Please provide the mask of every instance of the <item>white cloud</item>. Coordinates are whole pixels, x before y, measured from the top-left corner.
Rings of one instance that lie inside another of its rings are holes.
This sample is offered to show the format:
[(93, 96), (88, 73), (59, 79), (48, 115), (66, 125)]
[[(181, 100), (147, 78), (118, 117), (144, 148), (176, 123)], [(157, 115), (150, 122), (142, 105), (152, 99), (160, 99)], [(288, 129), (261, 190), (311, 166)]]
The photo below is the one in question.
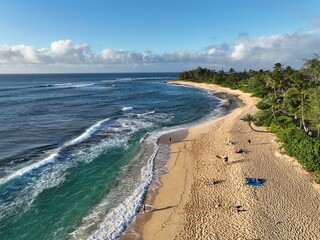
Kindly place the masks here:
[(5, 45), (0, 48), (0, 63), (8, 65), (13, 64), (77, 64), (90, 63), (90, 47), (86, 44), (74, 45), (71, 40), (59, 40), (51, 43), (50, 48), (46, 48), (36, 49), (32, 46), (20, 45), (11, 46)]
[(246, 49), (243, 43), (238, 43), (240, 44), (235, 45), (232, 53), (231, 54), (231, 58), (233, 58), (237, 60), (239, 60), (243, 59), (246, 55)]
[(209, 55), (214, 55), (216, 52), (216, 48), (214, 47), (210, 48), (207, 50), (207, 52)]
[(74, 45), (71, 40), (58, 40), (60, 41), (56, 41), (52, 42), (49, 50), (49, 54), (54, 62), (61, 63), (68, 63), (72, 64), (87, 63), (90, 58), (89, 56), (91, 51), (89, 45), (86, 44)]
[(103, 49), (100, 53), (93, 53), (88, 44), (75, 44), (70, 40), (60, 40), (52, 42), (50, 47), (38, 49), (32, 46), (22, 45), (11, 46), (7, 45), (0, 47), (0, 72), (6, 72), (10, 71), (17, 72), (22, 72), (26, 69), (36, 72), (43, 71), (53, 72), (58, 71), (71, 71), (93, 72), (98, 71), (102, 72), (113, 71), (151, 71), (155, 70), (168, 71), (179, 71), (200, 66), (219, 69), (223, 67), (228, 68), (232, 67), (237, 70), (250, 69), (268, 69), (272, 68), (274, 63), (280, 62), (286, 65), (290, 65), (295, 68), (300, 68), (304, 59), (313, 57), (313, 53), (320, 53), (320, 36), (314, 32), (307, 32), (303, 33), (297, 33), (268, 36), (264, 36), (257, 38), (249, 38), (248, 35), (241, 34), (234, 42), (217, 44), (206, 47), (204, 51), (178, 51), (170, 53), (157, 54), (149, 50), (142, 52), (129, 51), (121, 49), (115, 50), (108, 48)]
[(33, 46), (20, 45), (12, 46), (4, 45), (4, 46), (0, 48), (0, 63), (6, 63), (8, 64), (13, 63), (11, 64), (20, 63), (40, 63), (39, 55), (38, 54), (37, 50), (32, 47)]
[(124, 64), (128, 62), (129, 56), (129, 52), (126, 51), (121, 49), (115, 51), (109, 48), (105, 48), (107, 49), (103, 49), (101, 53), (95, 56), (95, 62), (109, 64)]
[(274, 63), (278, 62), (298, 68), (302, 65), (303, 59), (312, 57), (313, 53), (320, 51), (320, 36), (312, 32), (300, 33), (266, 36), (254, 39), (240, 39), (236, 41), (230, 56), (235, 64), (240, 65), (244, 62), (248, 67), (255, 68), (259, 67), (264, 68), (270, 68)]

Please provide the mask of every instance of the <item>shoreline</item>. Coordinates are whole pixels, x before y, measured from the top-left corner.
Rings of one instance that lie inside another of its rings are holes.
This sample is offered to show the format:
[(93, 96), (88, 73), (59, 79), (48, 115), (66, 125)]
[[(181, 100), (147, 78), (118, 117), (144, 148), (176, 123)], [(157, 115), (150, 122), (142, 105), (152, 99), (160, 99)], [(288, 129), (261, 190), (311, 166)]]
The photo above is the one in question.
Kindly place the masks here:
[[(215, 95), (220, 94), (235, 96), (243, 101), (244, 105), (232, 110), (225, 115), (189, 128), (187, 136), (183, 140), (170, 143), (171, 154), (168, 163), (168, 173), (161, 177), (162, 186), (158, 189), (152, 200), (153, 210), (144, 216), (144, 220), (139, 222), (138, 217), (135, 226), (138, 233), (135, 239), (268, 239), (292, 239), (299, 238), (316, 239), (320, 234), (320, 221), (317, 217), (320, 213), (320, 197), (319, 188), (315, 188), (311, 176), (295, 163), (290, 157), (278, 154), (279, 143), (273, 142), (275, 136), (271, 133), (257, 133), (252, 131), (247, 124), (239, 119), (248, 113), (254, 114), (256, 110), (255, 105), (258, 99), (253, 97), (249, 94), (209, 84), (176, 81), (172, 83), (196, 87), (212, 91)], [(266, 182), (264, 187), (249, 187), (244, 184), (245, 177), (263, 178)], [(239, 147), (243, 148), (247, 154), (235, 154), (235, 150)], [(228, 164), (215, 156), (229, 156)], [(229, 146), (227, 141), (234, 141), (234, 145)]]
[[(172, 145), (180, 142), (187, 138), (189, 129), (193, 126), (197, 126), (211, 121), (226, 115), (236, 108), (244, 105), (242, 101), (234, 95), (230, 95), (224, 92), (217, 92), (213, 94), (213, 95), (220, 99), (225, 101), (220, 106), (221, 110), (221, 114), (213, 118), (206, 119), (191, 126), (177, 130), (173, 130), (172, 132), (166, 133), (160, 136), (157, 142), (159, 147), (159, 151), (156, 157), (155, 161), (155, 165), (157, 164), (157, 161), (164, 161), (168, 164), (173, 151), (172, 150)], [(143, 231), (143, 226), (150, 220), (153, 211), (158, 211), (154, 206), (154, 202), (158, 194), (159, 190), (163, 185), (162, 181), (162, 177), (168, 173), (168, 167), (166, 170), (161, 173), (157, 175), (156, 173), (146, 193), (143, 201), (145, 205), (146, 212), (144, 212), (148, 214), (143, 214), (143, 206), (139, 211), (133, 221), (123, 233), (120, 237), (121, 240), (130, 240), (134, 239), (139, 240), (143, 239), (142, 233)], [(170, 81), (165, 84), (173, 84), (180, 85), (175, 81)], [(168, 151), (164, 155), (160, 156), (162, 151)], [(188, 86), (184, 84), (179, 84), (186, 87)], [(160, 167), (155, 166), (155, 169)], [(209, 90), (211, 93), (213, 92)]]
[(154, 178), (151, 183), (146, 192), (143, 202), (145, 205), (145, 212), (143, 212), (143, 206), (137, 214), (134, 220), (130, 224), (126, 230), (122, 234), (119, 239), (124, 240), (133, 240), (131, 239), (139, 240), (143, 239), (142, 234), (143, 230), (143, 226), (151, 219), (152, 213), (160, 210), (154, 207), (154, 202), (160, 190), (163, 185), (162, 178), (168, 173), (168, 169), (167, 165), (169, 161), (172, 150), (171, 145), (182, 141), (187, 137), (188, 133), (188, 128), (184, 129), (181, 129), (164, 134), (159, 138), (157, 143), (159, 148), (155, 161), (155, 171)]

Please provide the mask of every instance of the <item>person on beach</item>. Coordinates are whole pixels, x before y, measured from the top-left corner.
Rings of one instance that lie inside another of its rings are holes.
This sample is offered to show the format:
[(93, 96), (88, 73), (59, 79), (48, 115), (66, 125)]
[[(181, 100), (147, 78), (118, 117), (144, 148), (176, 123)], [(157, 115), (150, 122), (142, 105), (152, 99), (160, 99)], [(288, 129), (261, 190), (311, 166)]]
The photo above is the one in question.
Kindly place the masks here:
[(241, 147), (240, 149), (235, 152), (237, 153), (244, 153), (244, 151)]
[(223, 160), (224, 158), (224, 162), (228, 162), (228, 157), (226, 156), (224, 156)]
[(143, 203), (143, 205), (142, 212), (145, 213), (146, 212), (145, 203)]
[(238, 205), (239, 206), (235, 206), (237, 213), (240, 213), (241, 211), (242, 206)]
[(249, 145), (251, 142), (250, 138), (248, 141)]
[(172, 140), (171, 136), (169, 139), (170, 143)]

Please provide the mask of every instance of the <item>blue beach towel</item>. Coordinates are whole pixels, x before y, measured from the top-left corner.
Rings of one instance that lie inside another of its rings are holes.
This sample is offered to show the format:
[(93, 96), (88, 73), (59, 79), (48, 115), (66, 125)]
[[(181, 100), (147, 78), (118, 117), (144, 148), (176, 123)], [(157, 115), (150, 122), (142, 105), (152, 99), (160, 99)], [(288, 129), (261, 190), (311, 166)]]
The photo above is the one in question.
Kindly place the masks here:
[(253, 186), (264, 186), (264, 183), (267, 181), (264, 179), (248, 178), (246, 178), (245, 181), (246, 185)]

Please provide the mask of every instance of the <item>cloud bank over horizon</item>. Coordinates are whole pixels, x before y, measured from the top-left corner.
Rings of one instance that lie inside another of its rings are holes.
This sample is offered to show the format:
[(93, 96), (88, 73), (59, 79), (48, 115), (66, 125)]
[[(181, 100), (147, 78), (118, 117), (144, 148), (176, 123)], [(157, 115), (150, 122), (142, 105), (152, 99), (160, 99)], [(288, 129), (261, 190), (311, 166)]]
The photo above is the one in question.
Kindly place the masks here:
[(241, 33), (237, 39), (230, 43), (225, 43), (214, 44), (205, 47), (201, 50), (179, 51), (159, 54), (148, 50), (142, 52), (138, 52), (124, 49), (114, 50), (110, 48), (106, 48), (96, 54), (88, 43), (77, 44), (70, 40), (59, 40), (52, 42), (50, 46), (46, 48), (38, 48), (24, 44), (11, 46), (9, 45), (4, 45), (0, 47), (0, 73), (42, 73), (46, 72), (50, 73), (79, 72), (104, 72), (157, 71), (177, 71), (188, 70), (199, 66), (217, 70), (223, 68), (227, 69), (232, 67), (240, 71), (244, 69), (271, 69), (275, 63), (279, 62), (285, 65), (289, 65), (294, 68), (298, 69), (302, 66), (304, 59), (312, 58), (314, 53), (320, 53), (320, 36), (315, 32), (305, 32), (301, 33), (284, 34), (251, 38), (245, 33)]

